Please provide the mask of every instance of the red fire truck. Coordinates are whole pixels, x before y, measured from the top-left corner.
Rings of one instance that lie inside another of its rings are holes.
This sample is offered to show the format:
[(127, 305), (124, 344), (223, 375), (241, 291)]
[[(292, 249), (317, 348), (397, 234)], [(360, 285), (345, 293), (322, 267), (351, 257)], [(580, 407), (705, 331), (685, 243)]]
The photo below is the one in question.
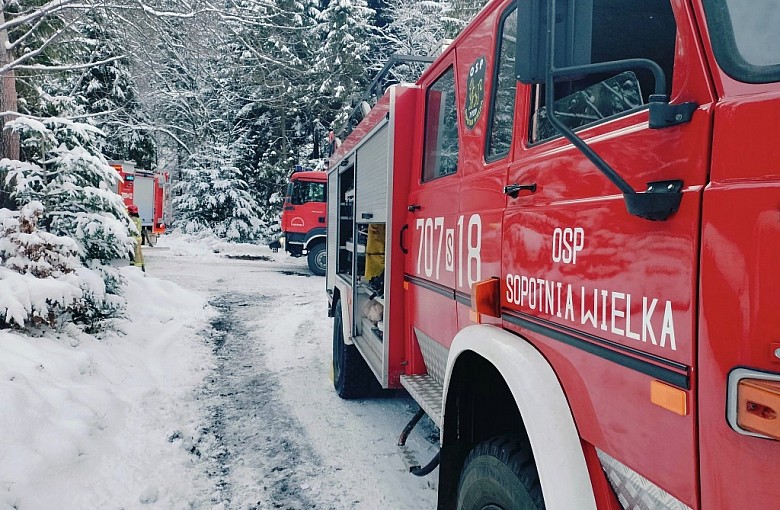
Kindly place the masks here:
[(490, 2), (413, 86), (392, 86), (331, 159), (328, 175), (328, 295), (332, 317), (334, 387), (342, 398), (368, 397), (381, 388), (405, 388), (441, 430), (440, 453), (422, 468), (408, 455), (411, 472), (422, 475), (438, 467), (439, 508), (651, 509), (780, 509), (780, 263), (780, 37), (780, 9), (774, 0), (498, 0)]
[(294, 257), (299, 257), (306, 254), (308, 265), (313, 274), (320, 276), (325, 275), (326, 269), (326, 195), (327, 173), (296, 166), (295, 170), (290, 177), (283, 205), (281, 220), (281, 225), (284, 241), (284, 249)]
[(114, 190), (121, 195), (126, 205), (134, 204), (138, 206), (142, 227), (142, 241), (151, 246), (155, 245), (158, 237), (165, 232), (164, 212), (165, 202), (165, 184), (167, 180), (167, 174), (153, 172), (137, 168), (134, 162), (128, 161), (112, 161), (108, 163), (120, 174), (122, 179)]

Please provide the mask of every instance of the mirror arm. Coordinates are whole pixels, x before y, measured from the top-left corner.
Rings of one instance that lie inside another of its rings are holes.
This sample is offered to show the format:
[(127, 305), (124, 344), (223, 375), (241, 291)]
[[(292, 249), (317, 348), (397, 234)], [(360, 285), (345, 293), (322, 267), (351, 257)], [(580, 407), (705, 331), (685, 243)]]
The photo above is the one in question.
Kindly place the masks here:
[[(555, 23), (547, 23), (547, 60), (545, 86), (545, 104), (547, 108), (547, 118), (554, 127), (581, 152), (623, 193), (627, 211), (632, 215), (653, 221), (664, 221), (678, 210), (682, 196), (682, 180), (648, 183), (648, 189), (643, 193), (638, 193), (602, 158), (581, 138), (571, 129), (560, 121), (555, 114), (554, 95), (554, 85), (556, 77), (614, 71), (619, 69), (624, 70), (627, 66), (643, 68), (651, 71), (654, 75), (656, 96), (665, 94), (666, 82), (664, 72), (658, 64), (648, 59), (629, 59), (618, 61), (583, 65), (556, 69), (554, 64)], [(555, 0), (547, 0), (547, 20), (555, 20)]]

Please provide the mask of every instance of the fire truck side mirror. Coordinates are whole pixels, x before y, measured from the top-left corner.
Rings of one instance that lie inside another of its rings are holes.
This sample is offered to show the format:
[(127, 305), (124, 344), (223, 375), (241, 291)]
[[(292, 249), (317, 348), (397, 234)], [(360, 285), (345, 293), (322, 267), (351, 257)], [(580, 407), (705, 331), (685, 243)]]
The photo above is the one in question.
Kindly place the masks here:
[(548, 28), (547, 23), (548, 2), (553, 1), (556, 14), (554, 50), (555, 68), (573, 67), (590, 63), (591, 57), (592, 0), (531, 0), (518, 3), (517, 11), (516, 70), (517, 79), (525, 84), (544, 84), (547, 73)]

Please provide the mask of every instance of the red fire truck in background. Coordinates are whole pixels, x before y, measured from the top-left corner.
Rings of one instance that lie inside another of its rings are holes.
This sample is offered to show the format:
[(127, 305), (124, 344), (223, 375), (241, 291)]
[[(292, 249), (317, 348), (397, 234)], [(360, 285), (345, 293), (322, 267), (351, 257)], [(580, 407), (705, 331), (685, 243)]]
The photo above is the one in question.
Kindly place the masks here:
[(399, 441), (425, 412), (441, 429), (441, 452), (424, 467), (403, 451), (412, 472), (422, 476), (438, 468), (439, 508), (656, 509), (780, 509), (780, 312), (780, 90), (780, 9), (774, 0), (492, 0), (414, 85), (391, 87), (331, 158), (328, 174), (327, 292), (333, 317), (333, 384), (342, 398), (369, 397), (382, 388), (405, 388), (422, 407)]
[(285, 196), (281, 218), (281, 225), (284, 249), (294, 257), (307, 256), (308, 266), (314, 275), (323, 276), (326, 271), (326, 195), (327, 173), (305, 168), (301, 166), (297, 166), (290, 177)]
[(125, 161), (112, 161), (108, 163), (120, 174), (122, 179), (114, 190), (122, 197), (126, 205), (134, 204), (138, 206), (142, 227), (142, 241), (151, 246), (155, 246), (158, 236), (165, 232), (164, 214), (167, 174), (157, 173), (137, 168), (135, 162)]

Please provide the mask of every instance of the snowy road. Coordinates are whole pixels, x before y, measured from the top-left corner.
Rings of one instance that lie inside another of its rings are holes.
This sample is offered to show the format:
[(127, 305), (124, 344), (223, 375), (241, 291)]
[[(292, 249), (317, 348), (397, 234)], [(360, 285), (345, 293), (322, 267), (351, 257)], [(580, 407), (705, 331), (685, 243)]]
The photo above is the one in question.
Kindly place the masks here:
[[(198, 400), (202, 405), (203, 425), (190, 448), (194, 457), (193, 468), (206, 473), (215, 490), (202, 496), (201, 507), (233, 509), (414, 509), (435, 508), (437, 471), (424, 479), (406, 473), (394, 447), (400, 431), (416, 410), (415, 402), (405, 397), (343, 402), (333, 391), (330, 376), (331, 342), (331, 319), (327, 318), (323, 278), (310, 276), (303, 260), (291, 260), (278, 253), (276, 261), (230, 259), (222, 257), (187, 257), (166, 249), (147, 249), (147, 274), (169, 280), (205, 295), (218, 313), (202, 336), (215, 353), (216, 369), (201, 389)], [(435, 434), (429, 422), (414, 432), (408, 443), (427, 461), (434, 453)]]

